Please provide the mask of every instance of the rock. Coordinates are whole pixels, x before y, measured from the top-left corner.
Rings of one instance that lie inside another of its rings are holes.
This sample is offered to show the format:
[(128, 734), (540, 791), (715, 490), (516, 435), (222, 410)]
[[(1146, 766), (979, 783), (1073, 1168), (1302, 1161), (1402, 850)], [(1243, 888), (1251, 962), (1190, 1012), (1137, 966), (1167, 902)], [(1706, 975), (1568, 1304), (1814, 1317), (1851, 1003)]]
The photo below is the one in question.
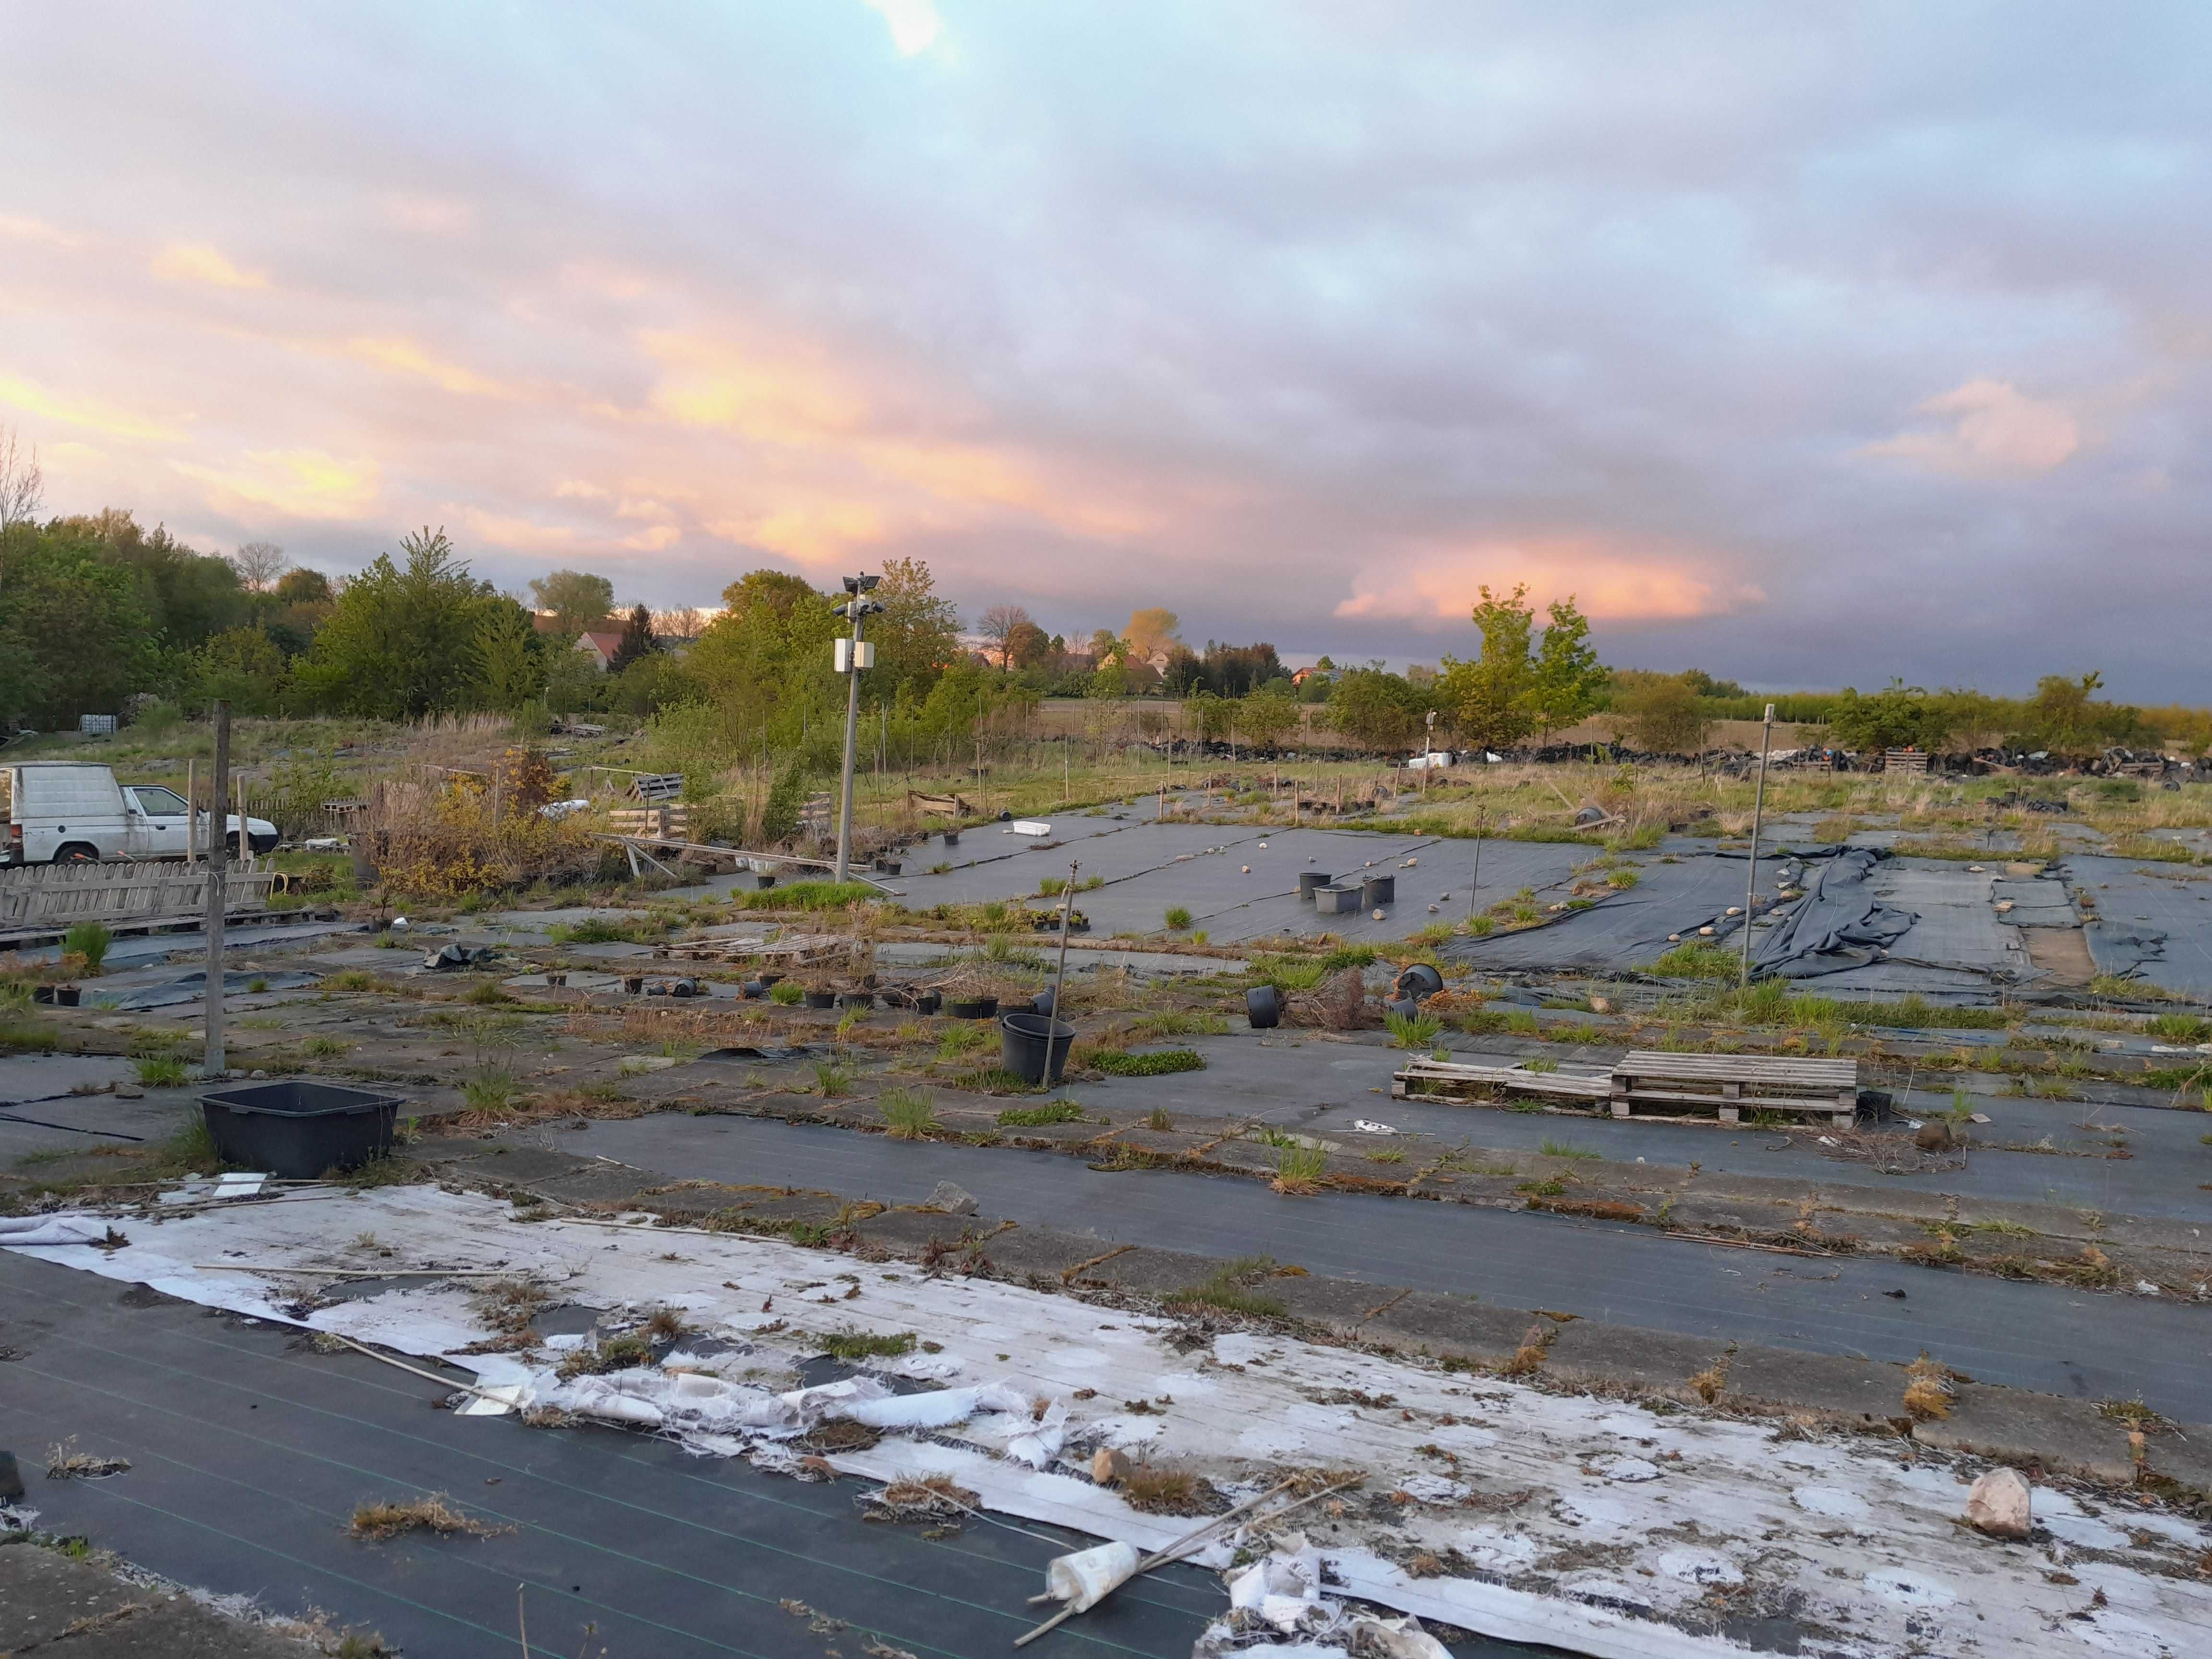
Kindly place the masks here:
[(1096, 1485), (1110, 1486), (1118, 1483), (1127, 1477), (1132, 1468), (1131, 1461), (1124, 1452), (1112, 1448), (1101, 1448), (1094, 1455), (1091, 1466), (1091, 1476)]
[(144, 1097), (145, 1089), (137, 1084), (118, 1083), (113, 1085), (113, 1093), (117, 1098), (137, 1099)]
[(265, 1079), (269, 1073), (264, 1069), (256, 1068), (249, 1073), (250, 1079)]
[(1923, 1151), (1942, 1151), (1950, 1149), (1955, 1143), (1956, 1138), (1950, 1122), (1944, 1119), (1931, 1119), (1923, 1122), (1914, 1135), (1915, 1146)]
[(1969, 1492), (1966, 1515), (1968, 1523), (1986, 1534), (2004, 1539), (2026, 1539), (2030, 1534), (2032, 1524), (2030, 1483), (2018, 1470), (2008, 1467), (1993, 1469), (1975, 1481)]
[(1589, 1000), (1591, 1010), (1595, 1012), (1601, 1014), (1610, 1013), (1612, 1006), (1610, 1000), (1605, 997), (1593, 995)]
[(979, 1203), (975, 1196), (953, 1182), (939, 1182), (924, 1201), (923, 1207), (957, 1215), (972, 1215), (977, 1212)]

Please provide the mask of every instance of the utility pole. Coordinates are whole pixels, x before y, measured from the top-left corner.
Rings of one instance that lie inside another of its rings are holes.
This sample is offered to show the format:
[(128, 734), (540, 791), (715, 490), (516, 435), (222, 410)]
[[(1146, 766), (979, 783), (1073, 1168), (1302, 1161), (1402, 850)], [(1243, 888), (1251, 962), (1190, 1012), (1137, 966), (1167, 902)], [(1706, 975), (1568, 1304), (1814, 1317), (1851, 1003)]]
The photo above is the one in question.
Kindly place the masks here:
[(878, 585), (880, 576), (864, 574), (842, 580), (849, 598), (834, 611), (851, 623), (851, 637), (834, 641), (835, 669), (848, 677), (848, 700), (845, 724), (839, 826), (834, 880), (842, 884), (849, 878), (854, 781), (860, 673), (872, 664), (872, 648), (862, 641), (865, 617), (884, 611), (884, 605), (863, 597)]
[(227, 1068), (224, 1024), (224, 943), (228, 804), (229, 793), (230, 703), (226, 699), (215, 703), (215, 749), (207, 844), (204, 935), (205, 939), (204, 1078), (219, 1078)]
[(1423, 758), (1422, 794), (1425, 799), (1427, 791), (1428, 775), (1433, 766), (1433, 729), (1437, 712), (1433, 710), (1427, 711), (1425, 726), (1425, 750)]
[(1763, 817), (1763, 796), (1776, 708), (1771, 702), (1765, 705), (1760, 762), (1756, 789), (1746, 902), (1743, 916), (1740, 985), (1747, 987), (1751, 962), (1752, 931), (1759, 842)]

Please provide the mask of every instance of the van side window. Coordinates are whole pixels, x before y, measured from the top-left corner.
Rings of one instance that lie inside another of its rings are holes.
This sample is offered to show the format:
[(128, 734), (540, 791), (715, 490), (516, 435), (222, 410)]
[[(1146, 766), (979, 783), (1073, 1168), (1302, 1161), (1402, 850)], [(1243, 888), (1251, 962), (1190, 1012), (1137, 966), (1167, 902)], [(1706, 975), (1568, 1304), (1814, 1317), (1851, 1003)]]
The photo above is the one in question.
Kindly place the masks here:
[(134, 793), (143, 811), (150, 816), (182, 816), (191, 810), (180, 796), (165, 787), (155, 786), (136, 786)]

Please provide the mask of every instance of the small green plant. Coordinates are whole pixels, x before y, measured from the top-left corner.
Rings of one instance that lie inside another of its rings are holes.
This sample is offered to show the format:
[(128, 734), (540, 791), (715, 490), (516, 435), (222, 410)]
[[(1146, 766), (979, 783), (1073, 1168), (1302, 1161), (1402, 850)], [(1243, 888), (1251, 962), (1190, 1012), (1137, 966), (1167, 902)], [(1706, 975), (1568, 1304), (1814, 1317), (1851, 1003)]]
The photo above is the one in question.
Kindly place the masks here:
[(1627, 890), (1638, 885), (1640, 878), (1638, 872), (1631, 868), (1617, 868), (1611, 871), (1606, 878), (1607, 884), (1616, 890)]
[(2204, 1019), (2196, 1016), (2175, 1013), (2162, 1013), (2151, 1018), (2148, 1024), (2148, 1032), (2170, 1042), (2195, 1044), (2207, 1041), (2212, 1035), (2212, 1026)]
[(1662, 976), (1684, 978), (1734, 979), (1740, 972), (1740, 958), (1722, 946), (1698, 942), (1685, 942), (1665, 952), (1650, 965), (1648, 971)]
[(1471, 916), (1465, 925), (1468, 934), (1477, 938), (1487, 937), (1494, 932), (1496, 926), (1496, 919), (1487, 913)]
[(804, 1000), (804, 988), (794, 981), (785, 979), (778, 981), (769, 989), (769, 1000), (780, 1006), (796, 1006)]
[(1187, 907), (1178, 905), (1169, 908), (1164, 914), (1164, 919), (1165, 926), (1171, 930), (1188, 929), (1193, 921), (1192, 914)]
[(1280, 1190), (1293, 1192), (1311, 1192), (1326, 1172), (1326, 1152), (1320, 1147), (1291, 1144), (1275, 1146), (1274, 1159), (1277, 1173), (1274, 1185)]
[(327, 976), (321, 981), (325, 989), (341, 991), (365, 991), (376, 989), (380, 982), (376, 975), (364, 969), (354, 969), (343, 970)]
[(1195, 945), (1205, 945), (1210, 942), (1210, 933), (1205, 930), (1196, 930), (1190, 934), (1190, 942)]
[(1531, 1180), (1517, 1183), (1516, 1190), (1534, 1196), (1553, 1197), (1561, 1195), (1565, 1190), (1565, 1182), (1555, 1177), (1540, 1181)]
[(64, 955), (76, 955), (84, 958), (87, 974), (96, 975), (101, 972), (102, 963), (113, 939), (112, 931), (100, 921), (87, 921), (72, 925), (64, 933)]
[(877, 1334), (849, 1329), (821, 1337), (822, 1352), (833, 1358), (849, 1363), (872, 1358), (896, 1358), (913, 1352), (917, 1340), (914, 1334)]
[(963, 1021), (949, 1025), (939, 1036), (937, 1058), (946, 1062), (957, 1060), (967, 1054), (988, 1047), (993, 1040), (990, 1031), (980, 1023)]
[(1094, 1068), (1113, 1076), (1133, 1077), (1157, 1076), (1206, 1068), (1206, 1060), (1194, 1050), (1184, 1048), (1133, 1054), (1108, 1050), (1095, 1054), (1090, 1062)]
[(1386, 1015), (1385, 1022), (1397, 1048), (1403, 1049), (1424, 1049), (1431, 1047), (1443, 1029), (1442, 1020), (1434, 1015), (1424, 1014), (1410, 1016), (1394, 1012)]
[(1142, 1017), (1132, 1022), (1128, 1031), (1133, 1040), (1144, 1041), (1175, 1036), (1228, 1034), (1228, 1020), (1217, 1014), (1181, 1011), (1170, 1011)]
[(1597, 1159), (1601, 1156), (1598, 1152), (1546, 1138), (1540, 1142), (1540, 1152), (1547, 1156), (1573, 1159)]
[(1540, 1022), (1534, 1011), (1525, 1007), (1513, 1006), (1504, 1011), (1506, 1029), (1516, 1034), (1533, 1035), (1540, 1031)]
[(323, 1036), (315, 1036), (305, 1039), (301, 1045), (301, 1052), (307, 1057), (325, 1059), (340, 1057), (350, 1052), (355, 1045), (343, 1040)]
[(519, 1093), (519, 1082), (511, 1072), (501, 1067), (486, 1067), (463, 1083), (463, 1096), (471, 1109), (496, 1112), (507, 1110), (513, 1105)]
[(840, 1097), (848, 1094), (854, 1078), (854, 1069), (842, 1060), (829, 1060), (814, 1062), (813, 1068), (817, 1090), (825, 1099)]
[(1157, 1131), (1172, 1131), (1175, 1126), (1172, 1117), (1164, 1107), (1155, 1106), (1149, 1114), (1146, 1121), (1148, 1128)]
[(250, 980), (246, 988), (250, 994), (265, 993), (269, 988), (267, 978), (257, 975)]
[(766, 890), (732, 895), (748, 909), (826, 911), (874, 901), (883, 896), (875, 887), (865, 882), (816, 880), (797, 882)]
[(137, 1080), (141, 1085), (150, 1088), (165, 1088), (183, 1086), (189, 1079), (185, 1066), (179, 1059), (170, 1055), (155, 1055), (138, 1059), (133, 1062)]
[(1041, 1127), (1084, 1121), (1084, 1112), (1073, 1103), (1060, 1099), (1034, 1108), (1006, 1109), (998, 1115), (997, 1122), (1003, 1127)]
[(1534, 1057), (1522, 1062), (1522, 1069), (1534, 1073), (1549, 1073), (1557, 1072), (1558, 1063), (1556, 1060), (1547, 1057)]
[(1237, 1259), (1223, 1264), (1207, 1280), (1170, 1293), (1164, 1299), (1175, 1304), (1198, 1304), (1253, 1316), (1281, 1316), (1286, 1310), (1279, 1298), (1258, 1292), (1255, 1287), (1279, 1273), (1273, 1259), (1261, 1256)]
[(924, 1091), (909, 1088), (895, 1088), (885, 1091), (878, 1100), (878, 1109), (890, 1138), (909, 1140), (922, 1139), (937, 1128), (933, 1101)]

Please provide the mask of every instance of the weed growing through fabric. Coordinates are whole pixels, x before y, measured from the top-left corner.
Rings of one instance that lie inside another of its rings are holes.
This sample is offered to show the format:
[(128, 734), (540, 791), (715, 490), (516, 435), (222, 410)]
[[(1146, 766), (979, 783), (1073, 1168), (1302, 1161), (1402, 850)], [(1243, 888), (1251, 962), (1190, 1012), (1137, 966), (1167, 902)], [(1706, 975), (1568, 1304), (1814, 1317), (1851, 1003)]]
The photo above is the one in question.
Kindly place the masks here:
[(1155, 1076), (1204, 1069), (1206, 1061), (1194, 1050), (1183, 1048), (1136, 1054), (1105, 1050), (1093, 1055), (1090, 1063), (1094, 1068), (1113, 1076), (1134, 1077)]
[(794, 981), (785, 979), (778, 981), (769, 989), (769, 998), (772, 1002), (783, 1006), (797, 1006), (804, 999), (804, 988)]
[(978, 1022), (959, 1022), (950, 1025), (942, 1032), (939, 1041), (938, 1059), (945, 1061), (955, 1061), (968, 1054), (990, 1046), (993, 1039), (990, 1030)]
[(1156, 1105), (1149, 1114), (1146, 1121), (1148, 1128), (1157, 1131), (1172, 1131), (1175, 1126), (1172, 1117), (1164, 1107)]
[(1386, 1014), (1385, 1022), (1397, 1048), (1403, 1049), (1421, 1049), (1431, 1047), (1443, 1029), (1443, 1021), (1431, 1013), (1408, 1016), (1395, 1012)]
[(840, 1097), (848, 1094), (854, 1077), (854, 1069), (844, 1061), (831, 1060), (814, 1062), (813, 1068), (817, 1090), (825, 1099)]
[(94, 921), (75, 924), (64, 933), (64, 956), (75, 955), (84, 958), (86, 974), (96, 976), (101, 972), (105, 957), (114, 940), (112, 932), (103, 923)]
[(1277, 1266), (1271, 1257), (1243, 1257), (1223, 1264), (1203, 1283), (1172, 1292), (1165, 1298), (1170, 1304), (1206, 1305), (1226, 1311), (1257, 1316), (1282, 1316), (1285, 1306), (1279, 1298), (1258, 1291), (1255, 1286), (1277, 1273)]
[(914, 1351), (917, 1339), (913, 1333), (886, 1334), (849, 1329), (819, 1338), (823, 1353), (848, 1363), (872, 1358), (896, 1358)]
[(1193, 921), (1192, 913), (1188, 908), (1180, 905), (1168, 908), (1164, 915), (1164, 925), (1170, 930), (1179, 930), (1188, 928)]
[(1271, 1185), (1278, 1191), (1296, 1195), (1314, 1193), (1326, 1171), (1326, 1152), (1322, 1148), (1283, 1144), (1275, 1147), (1274, 1156), (1277, 1175)]
[(878, 1101), (878, 1109), (890, 1138), (910, 1140), (924, 1139), (937, 1127), (933, 1102), (926, 1093), (911, 1088), (895, 1088), (885, 1091)]
[(495, 1527), (476, 1520), (454, 1508), (445, 1494), (435, 1493), (411, 1500), (363, 1502), (355, 1510), (349, 1529), (355, 1538), (381, 1543), (411, 1531), (426, 1530), (442, 1535), (460, 1535), (481, 1538), (514, 1530), (507, 1527)]
[(1052, 1102), (1034, 1108), (1010, 1109), (999, 1113), (997, 1121), (1000, 1126), (1012, 1127), (1031, 1127), (1084, 1121), (1085, 1115), (1081, 1109), (1073, 1103), (1063, 1100)]
[(1601, 1156), (1598, 1152), (1547, 1138), (1540, 1142), (1540, 1150), (1545, 1155), (1577, 1160), (1596, 1159)]
[(182, 1060), (172, 1055), (158, 1055), (138, 1059), (133, 1062), (137, 1082), (144, 1087), (164, 1088), (183, 1086), (190, 1079)]

